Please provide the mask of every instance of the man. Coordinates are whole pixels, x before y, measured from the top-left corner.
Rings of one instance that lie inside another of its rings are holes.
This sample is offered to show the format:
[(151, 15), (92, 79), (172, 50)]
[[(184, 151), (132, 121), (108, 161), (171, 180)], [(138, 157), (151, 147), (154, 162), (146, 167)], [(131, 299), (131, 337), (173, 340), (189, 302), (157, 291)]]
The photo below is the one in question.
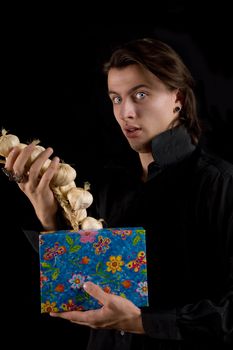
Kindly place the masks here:
[[(196, 112), (196, 102), (193, 90), (193, 80), (187, 68), (173, 49), (160, 41), (151, 39), (141, 39), (129, 43), (115, 51), (105, 67), (108, 81), (108, 89), (115, 117), (130, 146), (138, 155), (138, 163), (136, 167), (118, 165), (107, 168), (94, 188), (95, 203), (92, 210), (97, 216), (103, 218), (109, 227), (142, 226), (146, 229), (147, 247), (149, 307), (140, 309), (128, 300), (115, 295), (105, 293), (100, 287), (90, 282), (85, 283), (84, 288), (89, 294), (100, 301), (104, 305), (100, 309), (82, 312), (76, 311), (61, 313), (50, 313), (54, 317), (60, 317), (82, 325), (88, 326), (92, 328), (88, 349), (194, 349), (221, 348), (231, 343), (233, 321), (233, 166), (202, 151), (198, 144), (201, 128)], [(56, 156), (48, 169), (40, 179), (39, 175), (42, 165), (52, 155), (52, 148), (47, 148), (31, 166), (28, 178), (18, 186), (29, 198), (44, 229), (51, 230), (58, 229), (57, 220), (58, 205), (50, 188), (50, 182), (58, 167), (59, 160)], [(23, 175), (26, 162), (32, 151), (34, 146), (30, 145), (22, 151), (15, 148), (7, 158), (6, 169)]]

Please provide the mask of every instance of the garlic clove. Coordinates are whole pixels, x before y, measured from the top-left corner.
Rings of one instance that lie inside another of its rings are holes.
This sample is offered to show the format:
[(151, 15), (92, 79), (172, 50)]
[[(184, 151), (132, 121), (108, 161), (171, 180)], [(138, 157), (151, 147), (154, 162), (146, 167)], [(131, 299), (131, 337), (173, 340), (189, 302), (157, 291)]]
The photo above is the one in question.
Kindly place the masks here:
[(102, 229), (103, 227), (102, 221), (103, 221), (102, 219), (98, 220), (92, 217), (88, 216), (82, 220), (81, 225), (81, 229), (85, 230), (88, 229)]
[(18, 137), (16, 135), (8, 134), (7, 135), (7, 131), (4, 129), (2, 129), (1, 134), (2, 132), (2, 136), (0, 138), (0, 156), (2, 156), (7, 157), (13, 147), (17, 146), (20, 142)]
[(93, 198), (92, 194), (88, 191), (82, 188), (78, 187), (74, 187), (69, 190), (67, 194), (67, 198), (73, 210), (84, 209), (88, 208), (92, 203), (93, 202)]

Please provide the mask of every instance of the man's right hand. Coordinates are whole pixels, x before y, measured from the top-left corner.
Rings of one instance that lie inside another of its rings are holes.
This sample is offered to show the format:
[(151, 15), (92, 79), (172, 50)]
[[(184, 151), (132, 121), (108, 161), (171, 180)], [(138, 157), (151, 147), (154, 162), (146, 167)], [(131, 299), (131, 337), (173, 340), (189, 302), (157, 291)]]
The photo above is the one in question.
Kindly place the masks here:
[(54, 157), (46, 171), (41, 174), (41, 169), (45, 162), (53, 154), (53, 149), (50, 147), (41, 152), (34, 162), (28, 167), (27, 163), (29, 158), (35, 147), (35, 143), (31, 143), (22, 150), (17, 146), (13, 148), (6, 159), (5, 168), (18, 176), (25, 175), (23, 182), (18, 183), (19, 188), (22, 190), (29, 199), (33, 206), (37, 216), (45, 230), (56, 230), (56, 215), (59, 205), (54, 196), (51, 186), (51, 181), (55, 173), (58, 171), (59, 161), (59, 157)]

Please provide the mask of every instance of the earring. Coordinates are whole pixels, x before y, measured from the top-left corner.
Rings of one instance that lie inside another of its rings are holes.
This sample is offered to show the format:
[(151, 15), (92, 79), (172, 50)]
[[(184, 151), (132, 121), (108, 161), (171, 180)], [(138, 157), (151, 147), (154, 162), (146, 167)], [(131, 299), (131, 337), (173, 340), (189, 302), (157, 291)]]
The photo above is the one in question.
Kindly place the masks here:
[(181, 107), (177, 106), (173, 109), (173, 113), (176, 113), (180, 111), (181, 109)]

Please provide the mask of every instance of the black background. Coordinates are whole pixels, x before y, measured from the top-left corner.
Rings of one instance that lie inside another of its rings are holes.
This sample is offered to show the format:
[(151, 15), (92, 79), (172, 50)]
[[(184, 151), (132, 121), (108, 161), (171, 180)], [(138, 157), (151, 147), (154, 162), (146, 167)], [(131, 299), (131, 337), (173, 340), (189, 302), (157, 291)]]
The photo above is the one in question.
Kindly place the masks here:
[[(204, 10), (200, 3), (190, 4), (180, 1), (173, 3), (168, 2), (150, 12), (149, 8), (136, 19), (133, 12), (120, 21), (123, 10), (119, 4), (112, 4), (112, 12), (118, 14), (118, 21), (111, 19), (111, 13), (106, 24), (97, 16), (98, 21), (94, 22), (89, 14), (84, 16), (70, 8), (63, 12), (63, 8), (58, 9), (17, 9), (6, 11), (6, 18), (2, 26), (1, 47), (2, 86), (0, 126), (19, 137), (21, 142), (26, 143), (38, 137), (44, 147), (52, 146), (55, 154), (75, 167), (79, 177), (79, 169), (85, 169), (85, 174), (101, 164), (113, 154), (128, 155), (128, 147), (115, 122), (105, 88), (105, 79), (102, 74), (102, 65), (116, 44), (139, 37), (155, 36), (165, 41), (176, 49), (190, 69), (197, 83), (196, 90), (199, 102), (199, 111), (206, 128), (203, 144), (210, 151), (233, 163), (233, 81), (231, 23), (229, 6), (222, 2)], [(46, 315), (40, 315), (38, 257), (31, 247), (21, 230), (21, 222), (28, 218), (29, 223), (34, 213), (27, 200), (14, 183), (10, 183), (5, 176), (0, 174), (1, 203), (2, 271), (2, 312), (5, 332), (12, 331), (12, 337), (7, 336), (8, 345), (16, 341), (18, 345), (30, 345), (29, 334), (33, 337), (34, 344), (60, 347), (62, 339), (71, 344), (77, 344), (77, 348), (82, 349), (86, 341), (88, 330), (62, 320), (52, 319)], [(96, 13), (94, 7), (90, 13)], [(81, 19), (85, 22), (80, 24)]]

